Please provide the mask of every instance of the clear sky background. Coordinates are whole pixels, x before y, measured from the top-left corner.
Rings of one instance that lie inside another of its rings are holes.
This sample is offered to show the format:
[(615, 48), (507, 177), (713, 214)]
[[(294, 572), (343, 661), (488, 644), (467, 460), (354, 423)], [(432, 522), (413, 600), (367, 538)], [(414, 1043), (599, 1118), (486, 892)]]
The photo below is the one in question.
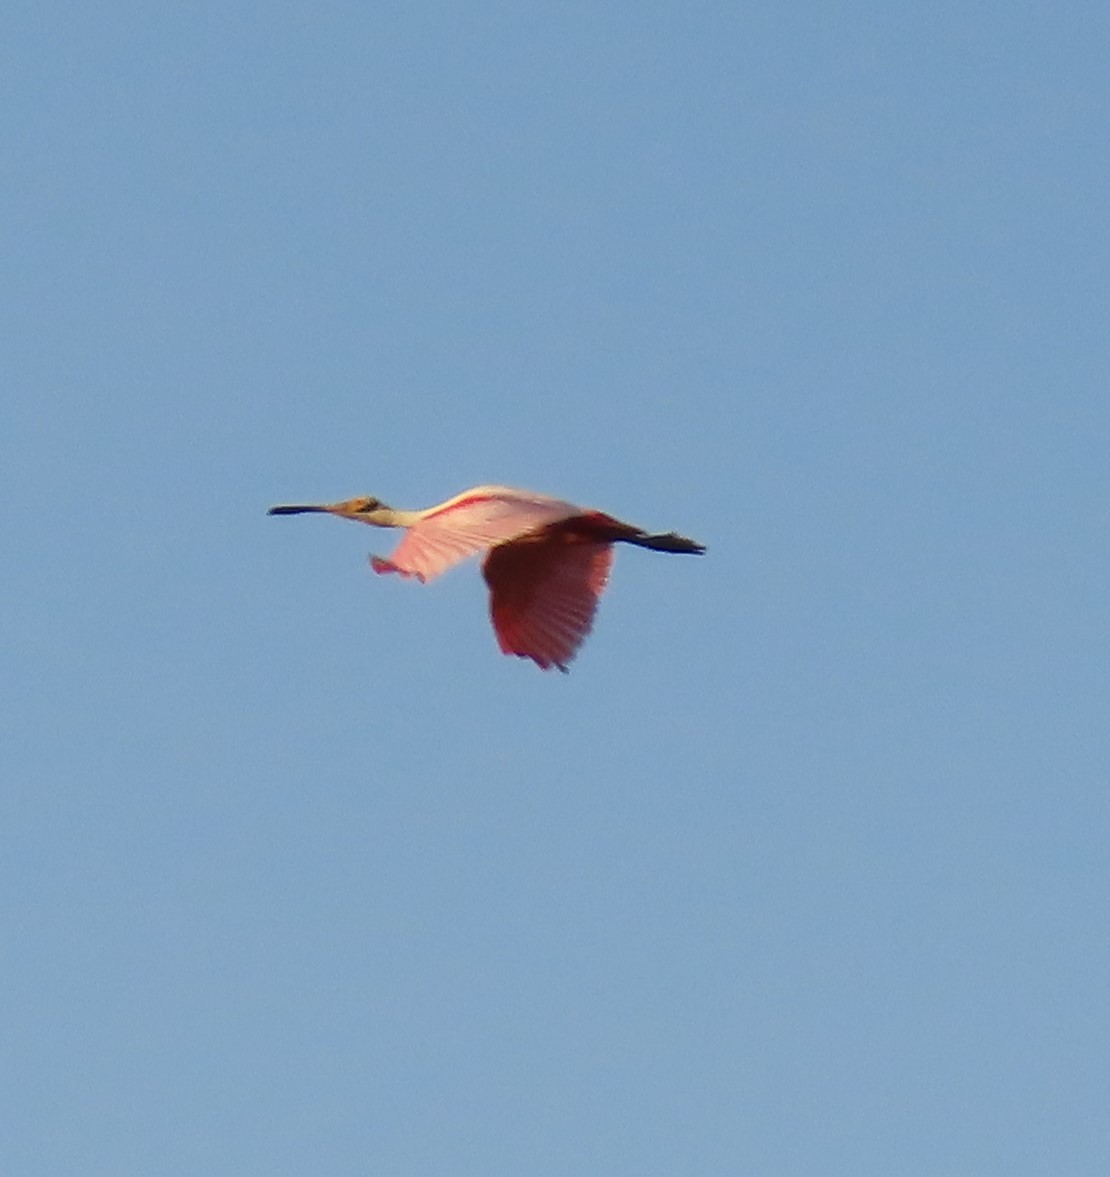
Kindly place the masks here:
[[(9, 3), (1, 32), (0, 677), (0, 1170), (15, 1177), (237, 1174), (530, 1175), (1102, 1175), (1110, 1171), (1110, 348), (1110, 12), (1104, 3), (147, 4)], [(567, 677), (498, 654), (475, 566), (424, 587), (370, 574), (365, 558), (394, 537), (331, 519), (266, 519), (271, 502), (371, 495), (420, 507), (489, 480), (549, 492), (709, 544), (702, 560), (622, 549), (594, 633)]]

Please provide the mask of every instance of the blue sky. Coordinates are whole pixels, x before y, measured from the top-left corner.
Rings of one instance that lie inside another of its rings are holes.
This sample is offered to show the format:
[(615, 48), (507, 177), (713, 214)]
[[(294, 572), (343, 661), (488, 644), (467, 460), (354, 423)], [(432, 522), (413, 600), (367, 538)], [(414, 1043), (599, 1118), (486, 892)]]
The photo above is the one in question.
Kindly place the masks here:
[[(1108, 246), (1108, 16), (1099, 4), (150, 5), (12, 5), (0, 41), (3, 129), (0, 476), (7, 572), (0, 580), (1, 1169), (10, 1174), (830, 1174), (923, 1177), (1105, 1173), (1110, 1162), (1110, 936)], [(475, 567), (423, 587), (371, 576), (365, 557), (392, 537), (328, 519), (266, 519), (271, 502), (370, 495), (419, 507), (490, 480), (552, 493), (709, 544), (701, 561), (621, 550), (595, 632), (567, 677), (498, 654)]]

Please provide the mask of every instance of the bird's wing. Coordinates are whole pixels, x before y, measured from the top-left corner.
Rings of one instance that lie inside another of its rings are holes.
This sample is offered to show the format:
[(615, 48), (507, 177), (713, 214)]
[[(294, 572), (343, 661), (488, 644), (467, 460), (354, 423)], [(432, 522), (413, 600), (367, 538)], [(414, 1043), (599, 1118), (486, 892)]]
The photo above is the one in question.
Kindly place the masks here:
[(581, 508), (556, 499), (500, 487), (482, 487), (459, 496), (425, 512), (411, 526), (389, 560), (373, 557), (371, 562), (376, 572), (396, 572), (427, 581), (469, 556), (520, 537), (552, 523), (578, 514)]
[(545, 670), (555, 666), (564, 672), (591, 629), (599, 599), (607, 584), (613, 557), (613, 546), (554, 528), (548, 532), (503, 544), (491, 550), (483, 565), (483, 574), (489, 586), (491, 618), (502, 652), (531, 659)]

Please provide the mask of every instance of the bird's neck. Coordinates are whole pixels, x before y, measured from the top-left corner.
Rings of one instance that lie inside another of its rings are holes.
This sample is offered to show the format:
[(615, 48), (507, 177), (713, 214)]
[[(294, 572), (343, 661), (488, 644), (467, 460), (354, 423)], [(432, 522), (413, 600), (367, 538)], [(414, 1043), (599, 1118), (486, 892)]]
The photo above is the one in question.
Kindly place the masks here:
[(418, 522), (421, 516), (422, 512), (396, 509), (390, 507), (382, 506), (362, 516), (363, 520), (372, 525), (385, 528), (407, 528)]

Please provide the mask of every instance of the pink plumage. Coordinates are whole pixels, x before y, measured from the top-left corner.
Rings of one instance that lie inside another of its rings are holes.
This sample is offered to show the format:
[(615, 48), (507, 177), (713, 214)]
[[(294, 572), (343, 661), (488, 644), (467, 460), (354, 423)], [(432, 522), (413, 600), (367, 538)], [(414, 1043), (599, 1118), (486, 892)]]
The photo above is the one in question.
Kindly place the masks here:
[(705, 547), (674, 533), (651, 534), (602, 513), (583, 509), (565, 501), (504, 486), (480, 486), (423, 511), (396, 511), (371, 497), (330, 504), (271, 507), (271, 514), (324, 512), (376, 526), (406, 528), (406, 534), (390, 558), (370, 557), (373, 570), (429, 581), (465, 558), (484, 552), (483, 575), (489, 587), (491, 618), (502, 652), (533, 660), (540, 668), (566, 670), (591, 628), (600, 597), (608, 582), (616, 541), (663, 552), (701, 554)]
[(515, 539), (544, 525), (571, 517), (581, 510), (572, 504), (540, 495), (530, 495), (504, 487), (491, 486), (476, 488), (418, 514), (422, 517), (411, 525), (388, 561), (378, 560), (375, 571), (397, 571), (427, 582), (463, 559)]

